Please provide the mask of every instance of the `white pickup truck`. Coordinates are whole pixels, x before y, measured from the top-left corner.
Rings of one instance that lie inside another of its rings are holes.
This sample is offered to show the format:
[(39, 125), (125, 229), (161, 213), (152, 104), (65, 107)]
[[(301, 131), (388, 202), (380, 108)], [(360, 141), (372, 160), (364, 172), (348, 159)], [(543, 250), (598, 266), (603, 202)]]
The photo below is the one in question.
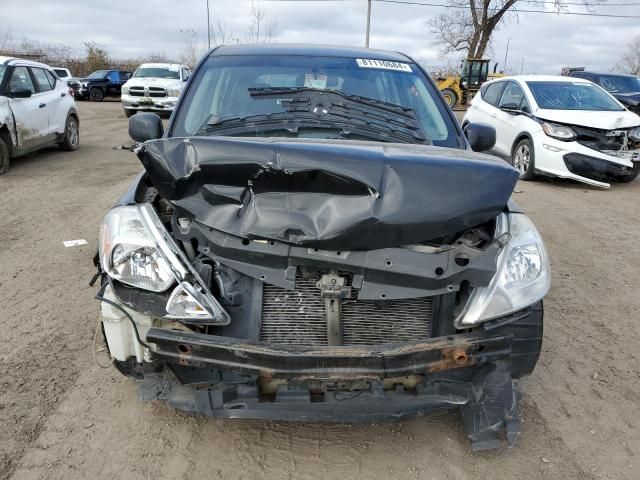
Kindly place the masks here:
[(121, 100), (126, 116), (130, 117), (138, 111), (167, 112), (172, 112), (183, 88), (191, 73), (190, 68), (186, 65), (162, 63), (149, 63), (140, 65), (131, 78), (122, 86)]

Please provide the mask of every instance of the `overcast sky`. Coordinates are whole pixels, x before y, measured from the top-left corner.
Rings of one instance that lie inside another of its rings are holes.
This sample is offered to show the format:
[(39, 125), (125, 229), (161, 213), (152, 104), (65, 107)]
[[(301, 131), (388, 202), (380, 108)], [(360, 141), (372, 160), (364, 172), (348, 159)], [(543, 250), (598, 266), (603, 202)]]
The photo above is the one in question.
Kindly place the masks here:
[[(8, 30), (15, 40), (25, 36), (39, 41), (69, 45), (80, 55), (84, 41), (95, 41), (116, 57), (136, 57), (161, 52), (178, 59), (185, 43), (185, 35), (180, 30), (193, 29), (201, 46), (206, 46), (206, 0), (101, 1), (95, 0), (68, 0), (57, 2), (46, 0), (0, 0), (0, 36)], [(512, 17), (494, 35), (492, 56), (502, 67), (508, 37), (510, 42), (507, 66), (519, 74), (524, 57), (524, 73), (558, 73), (563, 65), (584, 66), (593, 69), (609, 70), (617, 61), (621, 53), (634, 36), (640, 35), (640, 19), (629, 19), (522, 13)], [(275, 41), (322, 43), (359, 46), (364, 44), (367, 0), (337, 1), (266, 1), (262, 3), (268, 19), (277, 23)], [(442, 12), (443, 8), (373, 2), (370, 47), (404, 51), (431, 68), (448, 62), (432, 39), (427, 24), (428, 19)], [(213, 24), (219, 20), (225, 24), (227, 31), (243, 41), (246, 37), (250, 21), (251, 2), (247, 0), (210, 0)], [(591, 12), (623, 15), (640, 15), (639, 0), (609, 0)], [(570, 12), (586, 12), (583, 6), (570, 6)], [(520, 8), (533, 8), (528, 3), (522, 3)], [(620, 3), (636, 3), (629, 6), (619, 6)], [(430, 3), (447, 3), (442, 0)]]

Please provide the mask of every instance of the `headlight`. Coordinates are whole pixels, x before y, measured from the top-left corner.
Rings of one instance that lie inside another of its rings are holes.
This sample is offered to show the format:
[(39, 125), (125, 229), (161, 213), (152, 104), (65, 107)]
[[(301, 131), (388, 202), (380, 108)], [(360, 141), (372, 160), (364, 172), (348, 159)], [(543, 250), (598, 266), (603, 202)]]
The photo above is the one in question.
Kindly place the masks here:
[(542, 122), (542, 128), (545, 134), (550, 137), (560, 140), (565, 141), (574, 141), (577, 137), (576, 133), (569, 127), (546, 122)]
[(636, 127), (629, 132), (629, 138), (633, 139), (632, 140), (640, 142), (640, 127)]
[(188, 260), (173, 241), (152, 207), (148, 204), (141, 205), (117, 207), (108, 212), (100, 229), (99, 248), (100, 261), (103, 271), (112, 278), (126, 285), (155, 292), (164, 292), (177, 283), (166, 304), (167, 318), (175, 318), (207, 321), (207, 323), (228, 324), (231, 319), (204, 285), (198, 274), (188, 266)]
[(475, 289), (469, 298), (466, 309), (456, 320), (456, 328), (464, 328), (518, 311), (542, 299), (547, 293), (550, 287), (550, 270), (548, 256), (541, 238), (533, 224), (525, 214), (510, 214), (502, 217), (504, 223), (509, 223), (508, 231), (506, 225), (502, 228), (511, 234), (511, 239), (505, 247), (498, 260), (498, 269), (489, 287)]
[(81, 86), (85, 88), (88, 87), (88, 82), (84, 82), (80, 84), (83, 85)]
[(121, 89), (121, 93), (125, 95), (128, 95), (129, 93), (129, 87), (127, 86), (123, 86)]
[(179, 89), (173, 89), (169, 88), (171, 89), (167, 89), (167, 93), (168, 97), (179, 97), (181, 92), (181, 90)]

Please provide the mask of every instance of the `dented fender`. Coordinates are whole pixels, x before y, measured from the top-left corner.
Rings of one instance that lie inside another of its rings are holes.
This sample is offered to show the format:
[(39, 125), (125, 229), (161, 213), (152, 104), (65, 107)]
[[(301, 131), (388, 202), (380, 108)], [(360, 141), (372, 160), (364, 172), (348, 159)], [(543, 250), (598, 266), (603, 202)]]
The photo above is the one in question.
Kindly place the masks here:
[(11, 110), (8, 98), (0, 96), (0, 131), (7, 130), (8, 132), (11, 145), (8, 145), (9, 148), (14, 149), (18, 146), (16, 127), (15, 121), (12, 110)]

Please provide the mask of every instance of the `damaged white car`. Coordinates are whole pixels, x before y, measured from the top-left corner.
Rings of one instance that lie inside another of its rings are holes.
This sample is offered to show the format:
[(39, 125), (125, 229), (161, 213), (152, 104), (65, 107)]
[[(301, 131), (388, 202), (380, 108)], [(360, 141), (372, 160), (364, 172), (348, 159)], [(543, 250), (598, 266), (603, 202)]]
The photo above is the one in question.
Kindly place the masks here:
[(6, 173), (9, 169), (10, 159), (24, 155), (46, 147), (57, 145), (64, 150), (76, 150), (79, 145), (79, 118), (72, 93), (66, 83), (58, 78), (49, 66), (40, 63), (14, 58), (0, 56), (0, 174)]
[(140, 64), (130, 80), (125, 83), (122, 88), (121, 100), (126, 116), (130, 117), (138, 111), (152, 111), (156, 113), (166, 112), (171, 113), (174, 108), (182, 90), (191, 73), (189, 67), (185, 65), (157, 63)]
[(519, 169), (521, 180), (530, 180), (540, 174), (575, 180), (599, 187), (608, 188), (610, 182), (630, 182), (640, 174), (640, 117), (629, 111), (605, 90), (590, 81), (576, 78), (552, 76), (514, 76), (486, 83), (475, 97), (464, 118), (463, 125), (473, 122), (485, 123), (496, 127), (497, 139), (493, 150), (500, 155), (511, 158), (513, 165)]

